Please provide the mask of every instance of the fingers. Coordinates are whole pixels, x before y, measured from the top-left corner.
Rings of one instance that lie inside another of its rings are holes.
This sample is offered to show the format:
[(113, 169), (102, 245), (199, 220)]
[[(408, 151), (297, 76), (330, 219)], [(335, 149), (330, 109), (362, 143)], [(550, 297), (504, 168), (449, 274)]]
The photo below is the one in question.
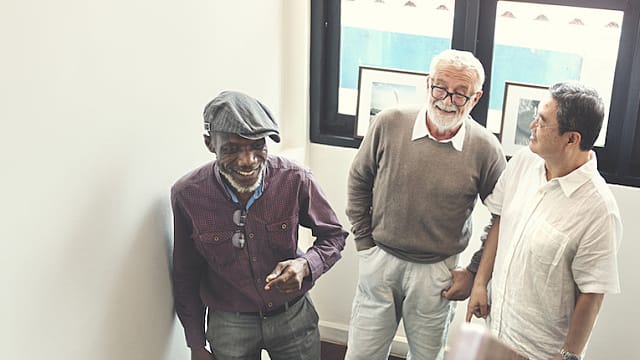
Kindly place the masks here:
[(272, 272), (266, 277), (266, 282), (268, 283), (272, 281), (274, 279), (278, 277), (287, 266), (286, 262), (281, 262), (276, 265), (276, 266)]
[(473, 314), (471, 310), (470, 310), (468, 306), (466, 314), (465, 319), (466, 322), (470, 322), (472, 318), (472, 314)]
[(265, 290), (269, 290), (274, 286), (283, 292), (287, 293), (299, 290), (301, 287), (301, 281), (298, 280), (298, 275), (294, 268), (291, 266), (290, 261), (286, 261), (278, 264), (272, 273), (269, 274), (266, 279), (266, 284), (264, 288)]
[(469, 295), (469, 290), (463, 287), (459, 284), (454, 281), (448, 289), (442, 290), (441, 295), (449, 300), (456, 301), (462, 300), (466, 299)]
[(441, 292), (441, 296), (447, 299), (449, 299), (449, 289), (443, 289)]
[(479, 313), (481, 318), (487, 318), (490, 312), (490, 306), (486, 304), (484, 304), (480, 306)]
[(471, 317), (474, 316), (478, 318), (486, 319), (490, 312), (490, 306), (486, 304), (482, 304), (476, 303), (474, 304), (470, 302), (468, 305), (466, 316), (465, 318), (466, 322), (471, 322), (469, 321), (473, 318)]

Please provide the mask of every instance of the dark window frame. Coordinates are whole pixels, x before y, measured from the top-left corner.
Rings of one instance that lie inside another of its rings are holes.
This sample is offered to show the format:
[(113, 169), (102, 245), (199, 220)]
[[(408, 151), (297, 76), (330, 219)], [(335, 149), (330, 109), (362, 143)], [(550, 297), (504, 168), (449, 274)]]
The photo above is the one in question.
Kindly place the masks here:
[[(554, 5), (560, 5), (624, 11), (619, 50), (614, 79), (605, 148), (596, 148), (599, 170), (609, 183), (640, 187), (640, 0), (527, 0), (524, 2)], [(360, 147), (361, 139), (354, 137), (355, 116), (337, 113), (338, 104), (340, 29), (340, 10), (341, 0), (312, 0), (311, 4), (310, 85), (310, 142), (315, 143), (354, 148)], [(497, 0), (455, 0), (452, 48), (471, 51), (478, 57), (485, 67), (487, 79), (491, 79), (491, 74)], [(489, 96), (483, 96), (472, 112), (472, 117), (485, 126), (489, 103)], [(490, 81), (486, 81), (484, 87), (485, 94), (490, 92)]]

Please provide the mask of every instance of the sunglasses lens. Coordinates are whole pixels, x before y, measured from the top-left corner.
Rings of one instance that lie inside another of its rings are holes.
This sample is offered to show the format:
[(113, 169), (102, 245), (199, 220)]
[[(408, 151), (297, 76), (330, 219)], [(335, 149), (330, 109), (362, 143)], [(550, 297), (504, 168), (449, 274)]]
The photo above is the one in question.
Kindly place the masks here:
[(245, 240), (244, 233), (240, 231), (238, 231), (234, 233), (232, 237), (232, 243), (234, 247), (241, 249), (243, 248), (245, 244)]
[(238, 226), (244, 226), (245, 224), (245, 220), (246, 216), (242, 211), (238, 209), (239, 210), (235, 210), (233, 214), (233, 219), (234, 223)]

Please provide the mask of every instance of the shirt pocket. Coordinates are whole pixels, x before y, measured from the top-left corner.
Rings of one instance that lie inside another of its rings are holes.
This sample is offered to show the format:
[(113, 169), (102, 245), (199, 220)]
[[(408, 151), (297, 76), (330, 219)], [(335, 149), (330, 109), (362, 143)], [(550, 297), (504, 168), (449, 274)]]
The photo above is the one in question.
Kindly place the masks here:
[(568, 236), (561, 232), (551, 225), (542, 220), (535, 225), (535, 229), (532, 233), (529, 248), (530, 253), (535, 260), (542, 264), (555, 267), (562, 261), (569, 238)]
[(232, 237), (235, 231), (210, 231), (200, 233), (198, 237), (201, 251), (211, 267), (221, 270), (223, 270), (237, 262), (237, 256), (236, 252), (241, 250), (235, 248), (232, 243)]
[(280, 261), (297, 257), (296, 251), (297, 249), (297, 237), (298, 225), (297, 216), (286, 220), (270, 223), (266, 225), (267, 235), (267, 239), (276, 261)]

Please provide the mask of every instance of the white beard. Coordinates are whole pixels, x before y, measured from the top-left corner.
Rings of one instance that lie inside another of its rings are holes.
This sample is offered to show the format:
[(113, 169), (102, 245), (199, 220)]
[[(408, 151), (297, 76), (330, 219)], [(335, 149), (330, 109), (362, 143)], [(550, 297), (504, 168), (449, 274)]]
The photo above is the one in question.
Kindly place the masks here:
[(434, 126), (441, 132), (445, 132), (455, 128), (462, 124), (464, 120), (470, 113), (470, 109), (459, 115), (455, 114), (455, 116), (442, 116), (439, 112), (438, 108), (447, 111), (456, 111), (459, 109), (455, 105), (445, 106), (440, 99), (440, 101), (432, 101), (428, 106), (427, 111), (429, 119)]
[(235, 181), (231, 175), (221, 169), (220, 168), (220, 173), (238, 193), (251, 193), (255, 191), (259, 186), (261, 182), (263, 174), (262, 167), (259, 172), (258, 177), (255, 183), (249, 186), (243, 186), (239, 184)]

